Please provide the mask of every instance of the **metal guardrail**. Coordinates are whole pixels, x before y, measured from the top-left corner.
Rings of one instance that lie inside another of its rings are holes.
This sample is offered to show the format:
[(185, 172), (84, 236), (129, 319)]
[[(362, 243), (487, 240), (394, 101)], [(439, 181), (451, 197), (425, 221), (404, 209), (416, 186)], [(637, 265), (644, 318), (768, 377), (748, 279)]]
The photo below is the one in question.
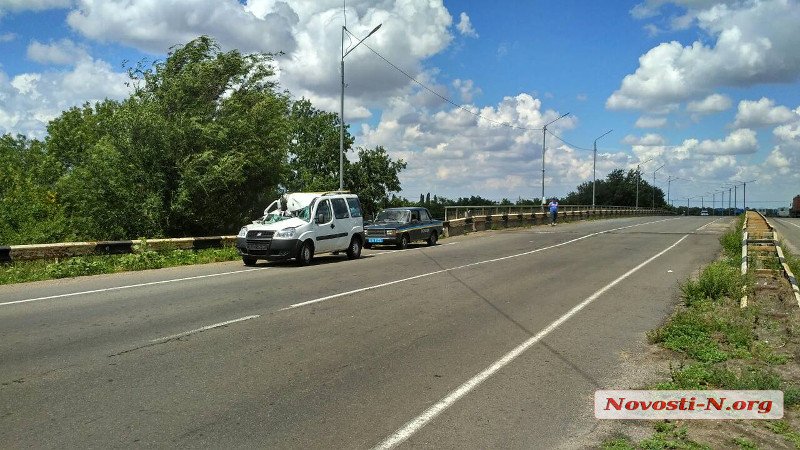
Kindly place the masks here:
[[(445, 221), (467, 218), (476, 216), (497, 215), (506, 215), (531, 214), (543, 211), (543, 206), (539, 205), (524, 205), (520, 206), (512, 205), (489, 205), (485, 206), (445, 206)], [(608, 211), (613, 210), (633, 210), (637, 208), (630, 206), (609, 206), (575, 205), (559, 205), (559, 213), (578, 211), (604, 210)], [(637, 211), (647, 212), (660, 210), (655, 208), (643, 208), (639, 207)]]

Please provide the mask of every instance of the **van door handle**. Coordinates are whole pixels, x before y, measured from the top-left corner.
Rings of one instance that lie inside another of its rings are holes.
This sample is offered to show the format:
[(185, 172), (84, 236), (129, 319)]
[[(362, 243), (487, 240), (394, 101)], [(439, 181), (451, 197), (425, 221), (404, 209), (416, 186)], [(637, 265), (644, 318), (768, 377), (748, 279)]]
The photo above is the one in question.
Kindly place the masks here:
[(333, 228), (335, 228), (335, 224), (333, 223), (331, 223), (330, 227)]

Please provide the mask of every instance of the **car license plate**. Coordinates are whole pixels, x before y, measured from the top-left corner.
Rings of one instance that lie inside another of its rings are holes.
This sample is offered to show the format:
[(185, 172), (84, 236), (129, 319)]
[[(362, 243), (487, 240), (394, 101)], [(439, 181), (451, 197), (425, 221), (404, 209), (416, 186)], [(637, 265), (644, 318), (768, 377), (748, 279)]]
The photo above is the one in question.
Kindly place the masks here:
[(268, 250), (270, 245), (267, 241), (266, 243), (256, 243), (250, 244), (248, 245), (248, 249), (253, 250)]
[(368, 238), (368, 242), (371, 243), (382, 243), (383, 241), (383, 239), (381, 238)]

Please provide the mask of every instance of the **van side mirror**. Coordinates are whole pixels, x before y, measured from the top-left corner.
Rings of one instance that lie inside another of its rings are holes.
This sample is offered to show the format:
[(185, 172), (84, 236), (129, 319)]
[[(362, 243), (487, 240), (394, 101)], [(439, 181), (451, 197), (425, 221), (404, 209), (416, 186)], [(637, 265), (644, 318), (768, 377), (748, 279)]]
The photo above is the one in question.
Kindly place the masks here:
[(316, 223), (319, 224), (324, 223), (324, 214), (318, 214), (317, 218), (316, 219)]

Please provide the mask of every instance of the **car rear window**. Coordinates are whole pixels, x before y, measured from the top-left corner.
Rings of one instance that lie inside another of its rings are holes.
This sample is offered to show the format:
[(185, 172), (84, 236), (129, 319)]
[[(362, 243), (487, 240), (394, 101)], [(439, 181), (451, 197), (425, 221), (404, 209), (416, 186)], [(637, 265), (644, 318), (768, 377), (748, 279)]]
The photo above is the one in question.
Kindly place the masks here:
[(358, 217), (362, 217), (362, 212), (359, 200), (358, 198), (347, 198), (347, 202), (349, 206), (350, 212), (351, 217), (355, 218)]

